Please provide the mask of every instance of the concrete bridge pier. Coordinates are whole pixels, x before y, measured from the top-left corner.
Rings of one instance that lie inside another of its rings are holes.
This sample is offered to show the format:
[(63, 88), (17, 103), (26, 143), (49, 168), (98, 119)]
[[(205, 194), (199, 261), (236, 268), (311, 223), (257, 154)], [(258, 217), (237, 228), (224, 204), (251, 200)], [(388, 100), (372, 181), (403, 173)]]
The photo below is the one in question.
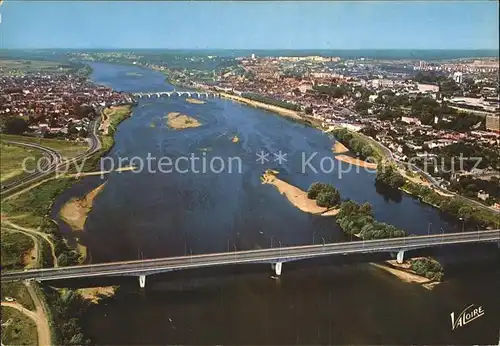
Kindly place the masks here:
[(280, 262), (276, 262), (278, 263), (274, 263), (271, 265), (276, 275), (276, 276), (280, 276), (282, 271), (282, 264), (284, 263)]
[(146, 275), (140, 275), (139, 278), (139, 282), (140, 288), (145, 288), (146, 282)]
[(402, 264), (404, 261), (404, 255), (405, 251), (403, 250), (402, 250), (398, 252), (397, 255), (396, 259), (398, 264)]

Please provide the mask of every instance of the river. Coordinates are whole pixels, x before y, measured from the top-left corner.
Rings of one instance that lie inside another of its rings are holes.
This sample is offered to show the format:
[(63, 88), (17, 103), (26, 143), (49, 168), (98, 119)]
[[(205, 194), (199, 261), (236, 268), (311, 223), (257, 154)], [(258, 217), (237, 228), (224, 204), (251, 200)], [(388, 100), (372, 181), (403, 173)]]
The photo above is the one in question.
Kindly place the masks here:
[[(115, 138), (116, 142), (108, 157), (169, 157), (173, 159), (192, 154), (209, 159), (220, 156), (227, 163), (229, 158), (239, 158), (241, 164), (232, 171), (197, 173), (191, 170), (186, 173), (128, 172), (109, 174), (105, 188), (95, 200), (82, 237), (90, 252), (93, 263), (132, 259), (239, 250), (326, 242), (349, 241), (335, 224), (334, 218), (309, 215), (294, 207), (270, 185), (262, 185), (259, 178), (267, 167), (278, 170), (281, 178), (305, 190), (314, 181), (329, 182), (338, 188), (343, 199), (372, 203), (376, 218), (415, 234), (457, 231), (463, 228), (459, 222), (407, 195), (389, 196), (374, 185), (375, 174), (362, 169), (346, 173), (346, 164), (336, 162), (332, 172), (320, 172), (319, 158), (332, 157), (331, 147), (334, 139), (315, 129), (298, 124), (268, 112), (223, 99), (210, 99), (203, 105), (191, 104), (180, 98), (141, 99), (131, 116), (119, 126)], [(141, 291), (136, 279), (119, 278), (121, 288), (117, 296), (90, 309), (85, 320), (85, 330), (95, 343), (102, 344), (416, 344), (497, 343), (500, 317), (500, 273), (496, 248), (488, 246), (442, 248), (430, 252), (444, 264), (447, 275), (444, 282), (430, 291), (417, 285), (405, 283), (390, 274), (367, 263), (363, 256), (324, 260), (307, 264), (285, 264), (280, 280), (269, 279), (270, 268), (255, 266), (186, 272), (148, 277), (146, 289)], [(92, 80), (120, 91), (137, 92), (174, 90), (159, 72), (133, 66), (93, 63)], [(458, 314), (469, 304), (482, 304), (486, 315), (460, 329), (451, 331), (450, 312)], [(167, 127), (163, 116), (170, 112), (180, 112), (195, 117), (203, 124), (197, 129), (174, 130)], [(54, 205), (53, 214), (71, 197), (80, 196), (101, 182), (100, 178), (92, 177), (83, 180), (64, 192)], [(302, 156), (316, 155), (312, 162), (318, 173), (310, 169), (302, 170)], [(286, 155), (286, 163), (274, 161), (279, 150)], [(270, 154), (263, 164), (257, 160), (260, 151)], [(238, 136), (239, 142), (232, 143), (232, 136)]]

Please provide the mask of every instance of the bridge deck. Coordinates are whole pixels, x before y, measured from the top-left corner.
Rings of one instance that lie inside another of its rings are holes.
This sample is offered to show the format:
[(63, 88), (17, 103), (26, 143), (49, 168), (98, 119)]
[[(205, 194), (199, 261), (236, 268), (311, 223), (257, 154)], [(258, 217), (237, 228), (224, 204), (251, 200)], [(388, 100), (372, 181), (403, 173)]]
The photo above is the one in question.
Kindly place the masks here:
[(119, 275), (145, 275), (165, 271), (201, 267), (226, 265), (246, 263), (273, 263), (294, 261), (302, 259), (331, 255), (376, 252), (393, 252), (452, 244), (476, 243), (485, 242), (500, 242), (500, 230), (490, 230), (486, 231), (458, 233), (375, 240), (335, 243), (320, 245), (312, 245), (230, 252), (174, 257), (128, 261), (88, 265), (6, 272), (1, 275), (2, 281), (11, 281), (31, 279), (44, 280), (52, 280), (74, 278)]

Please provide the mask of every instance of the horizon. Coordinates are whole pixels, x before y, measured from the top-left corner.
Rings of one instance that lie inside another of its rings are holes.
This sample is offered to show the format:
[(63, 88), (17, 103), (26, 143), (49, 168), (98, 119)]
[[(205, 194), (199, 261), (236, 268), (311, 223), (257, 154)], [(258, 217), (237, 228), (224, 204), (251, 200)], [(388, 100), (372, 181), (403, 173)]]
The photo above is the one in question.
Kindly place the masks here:
[(183, 2), (125, 2), (121, 1), (95, 2), (73, 1), (67, 2), (5, 1), (1, 7), (2, 21), (1, 45), (3, 49), (104, 49), (233, 50), (450, 50), (485, 50), (498, 51), (498, 3), (489, 1), (463, 2), (270, 2)]
[(357, 48), (353, 49), (339, 48), (218, 48), (214, 47), (202, 48), (180, 48), (158, 47), (145, 47), (141, 48), (125, 47), (99, 47), (85, 48), (57, 47), (59, 48), (42, 47), (28, 48), (20, 47), (18, 48), (0, 48), (0, 51), (28, 51), (45, 50), (52, 51), (63, 50), (86, 51), (100, 50), (107, 51), (118, 51), (122, 50), (127, 51), (206, 51), (287, 51), (376, 51), (456, 51), (487, 51), (500, 53), (500, 49), (486, 48), (451, 48), (447, 49), (429, 48)]

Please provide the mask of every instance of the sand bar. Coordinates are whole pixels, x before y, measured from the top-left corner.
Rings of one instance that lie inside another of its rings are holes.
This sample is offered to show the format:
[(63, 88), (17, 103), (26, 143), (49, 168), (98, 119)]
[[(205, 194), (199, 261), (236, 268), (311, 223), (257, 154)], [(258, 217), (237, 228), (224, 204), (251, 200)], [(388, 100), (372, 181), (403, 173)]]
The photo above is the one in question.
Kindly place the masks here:
[(205, 104), (206, 102), (206, 101), (194, 98), (186, 98), (186, 102), (193, 104)]
[(341, 143), (342, 142), (336, 141), (332, 149), (335, 154), (340, 154), (345, 153), (349, 151), (350, 150)]
[(330, 209), (318, 206), (315, 200), (309, 199), (306, 192), (276, 177), (277, 171), (267, 170), (261, 178), (262, 184), (270, 184), (275, 186), (281, 194), (285, 196), (294, 206), (303, 211), (308, 213), (325, 216), (335, 216), (339, 211), (338, 209)]
[(180, 114), (179, 112), (172, 112), (167, 114), (167, 125), (171, 128), (176, 129), (180, 129), (193, 128), (201, 126), (201, 124), (198, 120), (194, 118), (184, 114)]
[(92, 207), (93, 201), (98, 194), (102, 191), (106, 183), (104, 183), (88, 193), (87, 195), (80, 199), (72, 199), (69, 201), (61, 208), (60, 213), (61, 218), (75, 231), (82, 231), (88, 214)]

